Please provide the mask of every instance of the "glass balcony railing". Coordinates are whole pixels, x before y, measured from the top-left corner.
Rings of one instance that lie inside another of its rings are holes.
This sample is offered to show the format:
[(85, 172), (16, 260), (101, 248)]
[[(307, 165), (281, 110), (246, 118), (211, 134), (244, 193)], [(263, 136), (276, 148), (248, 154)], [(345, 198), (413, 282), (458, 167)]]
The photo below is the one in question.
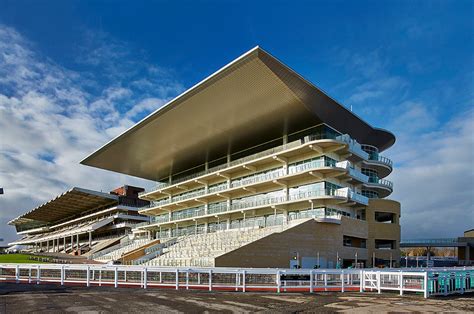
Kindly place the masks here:
[(158, 182), (155, 187), (150, 190), (139, 193), (139, 196), (176, 184), (192, 179), (208, 174), (253, 160), (271, 155), (288, 149), (300, 146), (309, 141), (312, 141), (324, 139), (331, 139), (340, 141), (349, 144), (349, 150), (362, 158), (367, 159), (369, 158), (369, 154), (363, 150), (361, 145), (347, 134), (341, 135), (326, 134), (325, 136), (317, 135), (308, 135), (301, 139), (254, 154), (220, 165), (182, 177), (174, 179), (172, 182)]
[(390, 181), (385, 179), (380, 179), (374, 176), (369, 176), (368, 179), (369, 177), (368, 183), (372, 183), (380, 185), (382, 185), (389, 188), (389, 189), (393, 189), (393, 182)]
[(377, 161), (386, 165), (390, 167), (391, 169), (393, 166), (393, 162), (389, 158), (382, 156), (378, 154), (370, 154), (368, 160)]
[(274, 170), (267, 173), (265, 173), (257, 174), (232, 181), (231, 186), (234, 187), (238, 187), (247, 185), (260, 182), (271, 180), (285, 175), (285, 173), (283, 169), (278, 169), (280, 170)]
[(195, 217), (197, 216), (201, 216), (205, 214), (205, 211), (204, 206), (203, 206), (196, 208), (192, 209), (188, 209), (183, 211), (172, 212), (171, 220), (174, 221), (174, 220), (178, 220)]
[(368, 182), (369, 180), (369, 176), (366, 175), (359, 171), (354, 168), (349, 168), (349, 175), (354, 178), (362, 182)]
[[(287, 201), (286, 196), (268, 197), (257, 197), (253, 199), (248, 199), (231, 203), (230, 208), (227, 204), (209, 205), (207, 214), (216, 214), (229, 211), (240, 210), (268, 205), (273, 205), (286, 202), (323, 196), (332, 196), (343, 197), (367, 205), (368, 203), (368, 198), (355, 192), (348, 188), (342, 188), (338, 189), (314, 189), (290, 194)], [(178, 212), (172, 213), (171, 220), (169, 221), (173, 221), (200, 216), (206, 215), (204, 207), (199, 207), (198, 209), (193, 211), (187, 210), (184, 212)], [(168, 222), (167, 218), (163, 218), (162, 221), (158, 221), (157, 219), (153, 219), (149, 222), (141, 224), (139, 226), (143, 226), (159, 222)], [(156, 217), (166, 216), (168, 215), (162, 215)]]
[[(328, 167), (334, 167), (346, 169), (349, 171), (349, 175), (358, 179), (363, 182), (367, 182), (368, 177), (354, 168), (350, 168), (350, 161), (334, 162), (333, 160), (322, 159), (318, 160), (311, 160), (297, 164), (289, 165), (288, 174), (294, 174), (304, 172), (313, 169)], [(233, 188), (276, 179), (285, 175), (285, 171), (281, 169), (269, 171), (271, 172), (257, 174), (232, 181), (230, 186)], [(169, 198), (158, 201), (154, 201), (146, 208), (150, 208), (167, 205), (172, 202), (189, 199), (195, 197), (201, 196), (206, 194), (204, 189), (198, 191), (184, 194), (179, 196), (173, 197), (171, 202)], [(209, 193), (214, 193), (228, 189), (226, 182), (209, 188)]]

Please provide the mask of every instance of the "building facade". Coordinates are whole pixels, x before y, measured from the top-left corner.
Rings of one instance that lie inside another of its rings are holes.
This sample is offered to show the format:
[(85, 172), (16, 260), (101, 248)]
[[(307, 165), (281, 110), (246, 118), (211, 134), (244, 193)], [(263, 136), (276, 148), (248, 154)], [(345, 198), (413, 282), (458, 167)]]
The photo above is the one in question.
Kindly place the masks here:
[(151, 203), (139, 211), (151, 220), (133, 229), (135, 236), (161, 241), (161, 245), (152, 258), (142, 261), (151, 265), (174, 266), (309, 267), (342, 267), (398, 264), (400, 235), (400, 203), (386, 198), (393, 192), (393, 184), (385, 178), (392, 172), (392, 161), (379, 154), (394, 144), (395, 138), (390, 132), (372, 127), (262, 49), (256, 47), (176, 98), (83, 160), (84, 164), (157, 181), (155, 187), (140, 194), (140, 198)]

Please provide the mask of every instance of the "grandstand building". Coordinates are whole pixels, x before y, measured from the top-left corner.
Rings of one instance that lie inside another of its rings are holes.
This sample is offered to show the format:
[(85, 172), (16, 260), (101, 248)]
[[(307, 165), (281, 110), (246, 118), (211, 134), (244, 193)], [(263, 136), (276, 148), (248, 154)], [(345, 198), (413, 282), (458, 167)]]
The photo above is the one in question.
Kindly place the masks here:
[(137, 224), (149, 221), (149, 217), (139, 214), (138, 209), (150, 203), (138, 198), (138, 193), (145, 189), (130, 186), (124, 186), (108, 193), (104, 193), (75, 187), (67, 191), (53, 199), (10, 221), (9, 224), (15, 226), (17, 232), (22, 238), (8, 245), (23, 245), (27, 251), (36, 252), (63, 253), (78, 255), (88, 255), (118, 243), (126, 237)]
[[(345, 267), (353, 265), (397, 264), (399, 260), (400, 224), (400, 203), (387, 199), (393, 189), (392, 183), (384, 178), (392, 172), (392, 162), (380, 154), (395, 143), (393, 133), (373, 127), (265, 51), (256, 47), (180, 95), (84, 159), (82, 164), (156, 181), (155, 187), (140, 194), (140, 198), (151, 203), (139, 212), (152, 218), (132, 231), (140, 243), (148, 245), (133, 263), (166, 266), (317, 267)], [(128, 247), (118, 247), (120, 254), (108, 253), (112, 259), (138, 246), (127, 243)]]

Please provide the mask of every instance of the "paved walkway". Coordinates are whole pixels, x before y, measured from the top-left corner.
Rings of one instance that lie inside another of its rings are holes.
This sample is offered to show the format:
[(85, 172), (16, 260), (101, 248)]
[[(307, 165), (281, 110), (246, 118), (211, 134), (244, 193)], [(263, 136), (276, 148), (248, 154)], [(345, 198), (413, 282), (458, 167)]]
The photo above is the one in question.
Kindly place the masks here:
[(144, 289), (93, 287), (89, 288), (83, 287), (60, 286), (44, 284), (38, 285), (0, 283), (0, 313), (23, 313), (30, 312), (53, 313), (63, 312), (88, 313), (135, 313), (164, 312), (168, 313), (185, 312), (199, 313), (204, 312), (236, 313), (251, 312), (358, 312), (363, 313), (448, 311), (453, 312), (468, 312), (474, 310), (474, 295), (468, 295), (444, 298), (433, 298), (425, 300), (422, 296), (410, 295), (400, 297), (394, 294), (350, 293), (330, 293), (304, 294), (300, 293), (279, 295), (271, 293), (236, 293), (222, 292), (214, 293), (208, 292), (165, 289)]

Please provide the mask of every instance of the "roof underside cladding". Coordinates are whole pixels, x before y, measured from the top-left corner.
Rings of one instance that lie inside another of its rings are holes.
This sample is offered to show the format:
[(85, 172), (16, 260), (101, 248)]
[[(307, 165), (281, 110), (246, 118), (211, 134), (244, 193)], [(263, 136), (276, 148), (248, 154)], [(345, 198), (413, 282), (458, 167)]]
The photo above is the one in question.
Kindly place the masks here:
[(118, 203), (118, 197), (114, 195), (78, 188), (74, 188), (24, 214), (10, 222), (12, 224), (32, 223), (32, 221), (40, 222), (51, 223), (63, 220), (69, 217), (72, 217), (81, 213), (105, 206), (111, 206)]
[(246, 54), (207, 79), (176, 98), (82, 161), (83, 164), (153, 180), (166, 177), (171, 173), (176, 173), (245, 149), (324, 122), (344, 133), (349, 133), (360, 142), (377, 146), (382, 150), (393, 144), (394, 138), (390, 132), (376, 130), (364, 122), (277, 60), (258, 47)]

